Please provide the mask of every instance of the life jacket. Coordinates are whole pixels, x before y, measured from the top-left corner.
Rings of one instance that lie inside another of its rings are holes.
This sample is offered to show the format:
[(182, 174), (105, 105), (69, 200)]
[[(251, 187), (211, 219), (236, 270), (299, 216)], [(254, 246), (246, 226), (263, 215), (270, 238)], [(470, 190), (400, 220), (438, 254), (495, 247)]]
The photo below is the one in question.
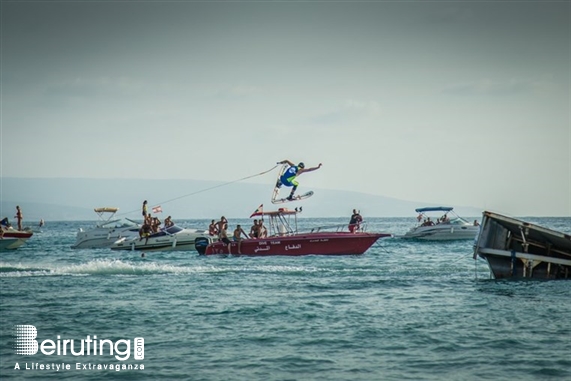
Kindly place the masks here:
[(300, 169), (296, 166), (290, 166), (284, 173), (281, 177), (282, 182), (285, 181), (290, 178), (296, 176), (299, 170)]

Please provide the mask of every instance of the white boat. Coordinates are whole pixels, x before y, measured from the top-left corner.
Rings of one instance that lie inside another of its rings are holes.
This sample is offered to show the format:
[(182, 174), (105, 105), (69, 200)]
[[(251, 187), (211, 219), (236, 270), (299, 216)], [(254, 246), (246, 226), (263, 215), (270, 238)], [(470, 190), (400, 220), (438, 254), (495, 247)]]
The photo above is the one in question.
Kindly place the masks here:
[(14, 250), (18, 248), (24, 244), (33, 234), (33, 232), (27, 228), (21, 231), (17, 230), (10, 226), (2, 225), (3, 234), (2, 235), (2, 239), (0, 239), (0, 251)]
[(119, 208), (104, 207), (94, 209), (100, 220), (93, 229), (85, 230), (80, 228), (77, 234), (75, 244), (70, 248), (77, 249), (104, 248), (109, 247), (115, 243), (118, 239), (125, 238), (132, 238), (139, 237), (140, 224), (135, 221), (126, 218), (116, 219), (112, 219)]
[[(407, 238), (423, 240), (474, 240), (479, 231), (479, 226), (469, 222), (459, 216), (454, 212), (452, 207), (441, 207), (431, 207), (419, 208), (415, 210), (419, 214), (417, 217), (417, 225), (413, 226), (402, 238)], [(434, 217), (434, 221), (427, 213), (432, 212), (444, 213), (443, 217)]]
[(196, 251), (195, 240), (199, 238), (207, 239), (209, 243), (213, 242), (214, 238), (208, 234), (208, 230), (191, 229), (187, 229), (175, 225), (161, 229), (159, 232), (151, 234), (148, 238), (138, 236), (134, 238), (122, 238), (113, 243), (110, 247), (113, 250), (129, 250), (152, 251)]
[(14, 250), (16, 249), (25, 243), (25, 239), (22, 239), (14, 237), (5, 237), (1, 239), (0, 240), (0, 252), (3, 251)]

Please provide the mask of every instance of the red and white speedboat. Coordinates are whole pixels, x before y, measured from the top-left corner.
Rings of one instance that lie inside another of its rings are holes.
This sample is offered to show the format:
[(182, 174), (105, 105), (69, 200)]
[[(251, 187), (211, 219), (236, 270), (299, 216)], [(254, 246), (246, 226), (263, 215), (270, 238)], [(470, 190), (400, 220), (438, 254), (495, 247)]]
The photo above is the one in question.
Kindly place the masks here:
[(0, 243), (0, 251), (9, 250), (13, 250), (18, 248), (24, 244), (33, 234), (33, 232), (29, 230), (20, 231), (15, 229), (11, 227), (7, 227), (3, 226), (3, 238)]
[(363, 224), (360, 230), (354, 233), (349, 232), (347, 225), (340, 226), (315, 228), (307, 232), (297, 232), (297, 210), (289, 210), (282, 208), (277, 211), (255, 213), (250, 217), (268, 217), (269, 225), (267, 238), (246, 239), (242, 240), (239, 247), (237, 242), (231, 242), (229, 245), (220, 241), (212, 243), (196, 241), (196, 249), (201, 254), (210, 255), (225, 254), (255, 256), (273, 256), (277, 255), (290, 256), (313, 255), (357, 255), (362, 254), (370, 248), (378, 239), (393, 236), (388, 233), (368, 233), (363, 231)]

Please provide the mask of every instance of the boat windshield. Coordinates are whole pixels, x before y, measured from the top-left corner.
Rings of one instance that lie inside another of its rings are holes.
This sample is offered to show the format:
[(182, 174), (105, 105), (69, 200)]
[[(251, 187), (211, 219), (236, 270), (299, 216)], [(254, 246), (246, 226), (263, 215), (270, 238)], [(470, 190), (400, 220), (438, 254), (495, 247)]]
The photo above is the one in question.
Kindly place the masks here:
[(109, 221), (99, 225), (99, 227), (104, 228), (126, 228), (139, 226), (135, 222), (127, 219), (118, 219), (116, 220)]
[(183, 229), (175, 225), (174, 225), (167, 228), (159, 230), (158, 232), (154, 233), (151, 234), (151, 237), (160, 237), (168, 235), (172, 235), (177, 233), (183, 231)]
[(165, 231), (167, 233), (171, 234), (175, 234), (183, 230), (183, 229), (175, 225), (174, 225), (162, 230)]
[(458, 217), (449, 221), (449, 224), (456, 225), (469, 225), (470, 223), (463, 219), (459, 217)]

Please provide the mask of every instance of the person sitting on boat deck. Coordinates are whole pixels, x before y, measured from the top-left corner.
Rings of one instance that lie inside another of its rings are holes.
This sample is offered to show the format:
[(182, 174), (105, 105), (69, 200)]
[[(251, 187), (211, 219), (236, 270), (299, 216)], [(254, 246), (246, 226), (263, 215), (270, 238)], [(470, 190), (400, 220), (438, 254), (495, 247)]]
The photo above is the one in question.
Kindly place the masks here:
[(0, 225), (0, 239), (3, 239), (4, 234), (4, 230), (1, 224)]
[(352, 233), (356, 232), (360, 227), (361, 222), (363, 221), (362, 217), (356, 209), (353, 209), (353, 213), (350, 220), (349, 225), (349, 231)]
[(479, 222), (476, 220), (474, 220), (473, 225), (474, 226), (480, 226)]
[(286, 199), (290, 201), (294, 199), (294, 194), (299, 184), (295, 178), (305, 172), (313, 171), (318, 169), (322, 166), (321, 162), (317, 167), (307, 168), (306, 170), (304, 162), (300, 162), (297, 166), (292, 162), (288, 160), (284, 160), (278, 163), (281, 164), (287, 164), (290, 166), (285, 171), (278, 181), (276, 185), (279, 189), (283, 185), (289, 187), (293, 187), (291, 193)]
[(218, 235), (218, 230), (217, 225), (215, 220), (213, 219), (211, 222), (209, 226), (209, 234), (210, 236), (214, 236)]
[(241, 254), (241, 248), (242, 234), (246, 239), (250, 238), (248, 236), (243, 229), (242, 229), (240, 224), (239, 223), (233, 233), (233, 240), (236, 242), (238, 242), (238, 254)]
[(231, 254), (230, 248), (231, 244), (231, 242), (228, 238), (227, 233), (227, 227), (228, 227), (227, 223), (223, 223), (221, 226), (219, 233), (219, 240), (228, 245), (228, 253)]
[(444, 214), (441, 218), (440, 222), (441, 221), (443, 223), (448, 223), (450, 221), (447, 215), (448, 214)]
[(160, 219), (157, 217), (153, 217), (152, 220), (151, 226), (153, 234), (159, 232), (161, 223)]
[(23, 215), (20, 206), (16, 206), (16, 216), (13, 216), (17, 219), (18, 229), (20, 231), (22, 231), (22, 225)]
[(1, 225), (7, 228), (11, 228), (11, 225), (8, 219), (8, 217), (4, 217), (0, 222), (0, 226)]
[(435, 225), (433, 221), (432, 221), (429, 216), (426, 221), (421, 225), (423, 226), (433, 226)]
[(142, 211), (143, 219), (145, 219), (147, 218), (148, 210), (148, 203), (145, 199), (142, 205)]
[(253, 224), (250, 231), (249, 237), (254, 239), (259, 238), (259, 232), (260, 234), (259, 228), (258, 221), (256, 218), (253, 222)]
[(142, 226), (139, 231), (140, 242), (143, 238), (146, 238), (146, 240), (145, 244), (147, 244), (149, 236), (151, 235), (151, 231), (152, 231), (151, 225), (145, 222), (144, 222)]
[(164, 220), (163, 224), (165, 228), (167, 228), (173, 226), (174, 226), (174, 222), (172, 221), (171, 216), (169, 216)]
[(143, 223), (145, 223), (151, 226), (152, 226), (152, 223), (153, 219), (151, 215), (151, 213), (147, 213), (147, 214), (144, 219)]
[(267, 230), (263, 223), (263, 219), (258, 221), (258, 227), (259, 233), (258, 238), (267, 238)]

